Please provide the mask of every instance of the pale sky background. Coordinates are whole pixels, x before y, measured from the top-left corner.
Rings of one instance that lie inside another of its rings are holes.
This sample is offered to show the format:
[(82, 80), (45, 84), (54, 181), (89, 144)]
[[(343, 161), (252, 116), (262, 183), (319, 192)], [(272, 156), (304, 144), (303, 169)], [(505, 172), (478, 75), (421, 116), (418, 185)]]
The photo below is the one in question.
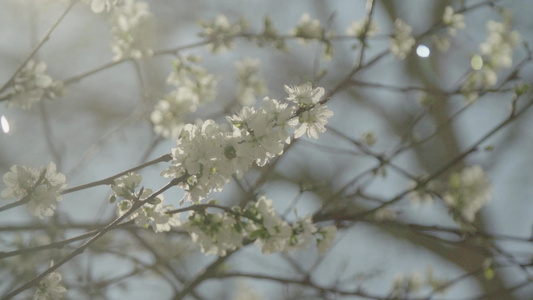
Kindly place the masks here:
[[(146, 112), (138, 123), (121, 126), (141, 101), (140, 87), (132, 65), (125, 63), (89, 77), (69, 87), (65, 97), (44, 103), (51, 125), (53, 143), (60, 153), (61, 161), (56, 161), (71, 187), (107, 177), (136, 165), (154, 138)], [(157, 31), (155, 49), (165, 49), (194, 43), (200, 40), (198, 19), (213, 19), (222, 13), (232, 21), (243, 15), (256, 33), (261, 29), (263, 16), (269, 15), (280, 33), (288, 33), (305, 11), (324, 24), (333, 15), (331, 29), (340, 34), (354, 21), (365, 17), (364, 1), (244, 1), (183, 1), (153, 0), (148, 2), (155, 17)], [(331, 284), (339, 276), (346, 278), (354, 274), (379, 273), (364, 284), (365, 290), (379, 294), (390, 289), (394, 276), (400, 273), (424, 272), (429, 264), (438, 278), (454, 278), (465, 272), (447, 260), (405, 240), (387, 234), (374, 225), (359, 223), (347, 232), (339, 232), (337, 243), (315, 273), (316, 283)], [(482, 210), (487, 230), (495, 233), (526, 237), (531, 236), (533, 221), (533, 160), (529, 158), (533, 148), (533, 112), (528, 112), (519, 120), (481, 145), (495, 145), (496, 151), (473, 154), (466, 159), (465, 166), (480, 164), (486, 170), (494, 189), (492, 202)], [(290, 40), (291, 54), (284, 54), (269, 47), (259, 48), (252, 42), (238, 40), (234, 51), (220, 55), (212, 55), (203, 47), (184, 52), (203, 55), (202, 66), (220, 78), (217, 101), (199, 110), (192, 119), (211, 115), (233, 99), (234, 78), (233, 63), (245, 57), (262, 58), (262, 75), (266, 78), (270, 97), (280, 99), (285, 96), (283, 84), (304, 84), (312, 75), (317, 45), (313, 43), (306, 47)], [(359, 75), (358, 80), (394, 85), (421, 85), (421, 77), (441, 87), (450, 89), (467, 70), (472, 56), (487, 36), (486, 21), (501, 18), (486, 7), (467, 15), (467, 29), (459, 33), (449, 53), (437, 56), (428, 39), (421, 41), (433, 50), (429, 58), (419, 58), (412, 54), (406, 62), (398, 62), (389, 55), (373, 68)], [(39, 52), (38, 58), (46, 62), (50, 76), (57, 80), (66, 79), (111, 61), (111, 36), (106, 14), (94, 15), (85, 4), (78, 3), (59, 26)], [(329, 126), (353, 137), (372, 129), (379, 140), (372, 150), (379, 152), (390, 150), (399, 140), (393, 125), (421, 111), (416, 91), (405, 94), (373, 89), (362, 89), (354, 96), (340, 92), (328, 105), (335, 113)], [(334, 191), (357, 174), (376, 164), (371, 158), (328, 153), (302, 140), (294, 147), (277, 167), (280, 177), (268, 183), (262, 190), (283, 211), (298, 192), (298, 181), (307, 179), (305, 171), (316, 181), (325, 180)], [(0, 0), (0, 84), (6, 81), (63, 10), (61, 4), (34, 4), (41, 1)], [(7, 107), (2, 102), (0, 112), (11, 122), (10, 134), (0, 133), (0, 174), (5, 173), (14, 164), (41, 166), (55, 159), (46, 142), (39, 105), (28, 111)], [(507, 116), (510, 96), (486, 96), (453, 123), (460, 149), (465, 149)], [(111, 190), (107, 187), (98, 187), (64, 196), (58, 208), (58, 219), (83, 223), (108, 220), (116, 208), (106, 202)], [(458, 1), (413, 1), (394, 1), (397, 16), (413, 26), (414, 35), (425, 31), (447, 4), (458, 5)], [(424, 174), (445, 164), (446, 146), (430, 142), (417, 153), (409, 150), (394, 161), (414, 174)], [(232, 268), (284, 274), (291, 272), (283, 259), (276, 255), (265, 257), (252, 245), (228, 261)], [(156, 277), (145, 279), (129, 279), (127, 290), (115, 289), (108, 299), (169, 299), (173, 291)], [(154, 103), (172, 88), (164, 84), (171, 69), (172, 56), (152, 58), (142, 63), (149, 98)], [(353, 42), (335, 42), (336, 54), (332, 61), (319, 63), (329, 72), (319, 84), (329, 90), (352, 68), (357, 53), (350, 48)], [(401, 219), (428, 225), (455, 226), (441, 203), (414, 209), (404, 201), (394, 207), (403, 212)], [(515, 29), (520, 31), (523, 41), (533, 42), (532, 2), (523, 1), (501, 1), (501, 5), (513, 11)], [(386, 180), (377, 180), (365, 191), (383, 198), (391, 197), (406, 188), (409, 180), (390, 169)], [(93, 260), (92, 270), (95, 275), (126, 272), (114, 257)], [(23, 206), (0, 215), (0, 226), (26, 223), (32, 219)], [(246, 281), (267, 299), (284, 299), (280, 285), (267, 282)], [(142, 171), (144, 185), (156, 189), (167, 182), (158, 175), (167, 164), (160, 164)], [(447, 300), (479, 293), (475, 280), (465, 280), (448, 291)], [(381, 36), (391, 34), (392, 22), (381, 1), (377, 1), (375, 15)], [(320, 202), (320, 194), (305, 193), (298, 205), (298, 215), (314, 212)], [(312, 143), (354, 150), (352, 146), (327, 132)], [(234, 280), (212, 280), (197, 289), (205, 296), (218, 292)], [(192, 275), (213, 258), (196, 255), (187, 260)], [(386, 38), (373, 41), (366, 55), (367, 59), (390, 45)], [(170, 151), (176, 142), (169, 140), (158, 145), (148, 158), (153, 159)], [(240, 194), (232, 182), (225, 192), (215, 196), (226, 204)], [(507, 243), (501, 245), (531, 256), (533, 244)], [(317, 257), (316, 249), (299, 254), (303, 267), (309, 268)], [(177, 188), (165, 193), (167, 201), (177, 207), (181, 194)], [(431, 132), (432, 120), (427, 120), (415, 130), (423, 135)], [(64, 266), (61, 270), (83, 269), (88, 257), (82, 257), (79, 263)], [(514, 270), (505, 277), (510, 283), (522, 280), (522, 275)], [(449, 100), (451, 112), (463, 104), (463, 98), (456, 97)], [(533, 286), (517, 292), (524, 300), (533, 295)], [(524, 49), (515, 51), (514, 63), (524, 57)], [(521, 73), (524, 78), (531, 78), (532, 70), (530, 66)], [(65, 284), (75, 283), (75, 279), (65, 275)], [(235, 286), (228, 286), (227, 292), (230, 296)], [(74, 293), (71, 299), (86, 299)], [(7, 234), (0, 232), (0, 239), (9, 238)], [(7, 289), (0, 283), (0, 293)], [(405, 76), (408, 69), (416, 70)]]

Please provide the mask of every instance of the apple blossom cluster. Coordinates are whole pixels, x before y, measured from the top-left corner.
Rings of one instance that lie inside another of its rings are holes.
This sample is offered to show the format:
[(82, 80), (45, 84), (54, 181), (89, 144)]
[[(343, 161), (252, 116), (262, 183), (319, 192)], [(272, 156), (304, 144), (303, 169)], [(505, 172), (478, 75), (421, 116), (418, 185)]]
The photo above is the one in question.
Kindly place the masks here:
[(52, 272), (42, 279), (39, 283), (36, 291), (33, 297), (33, 300), (45, 300), (62, 299), (64, 295), (67, 291), (65, 287), (61, 284), (62, 278), (61, 274), (58, 272)]
[(463, 169), (460, 173), (455, 173), (450, 176), (448, 184), (448, 191), (444, 194), (443, 199), (446, 203), (449, 206), (461, 214), (464, 219), (470, 222), (474, 221), (476, 213), (490, 201), (492, 190), (490, 183), (486, 177), (483, 170), (479, 165), (476, 165), (471, 167)]
[(366, 38), (370, 38), (374, 36), (379, 32), (379, 28), (377, 24), (374, 19), (370, 19), (370, 23), (368, 17), (365, 17), (364, 19), (360, 21), (356, 21), (352, 22), (350, 26), (346, 29), (346, 34), (350, 36), (354, 36), (360, 39), (362, 39), (366, 28)]
[(390, 51), (396, 58), (401, 60), (406, 58), (409, 53), (414, 45), (416, 41), (412, 35), (412, 27), (410, 26), (400, 19), (396, 19), (394, 23), (395, 30), (392, 41)]
[(298, 43), (305, 45), (312, 40), (318, 40), (322, 41), (325, 45), (323, 55), (324, 59), (328, 60), (332, 58), (334, 50), (331, 40), (334, 36), (334, 32), (330, 31), (326, 32), (325, 28), (322, 27), (319, 20), (315, 19), (311, 19), (310, 14), (304, 13), (298, 23), (297, 26), (289, 31), (289, 35), (297, 38)]
[(445, 9), (442, 20), (443, 23), (446, 28), (445, 33), (440, 34), (432, 36), (433, 41), (438, 50), (442, 52), (446, 52), (449, 48), (451, 44), (451, 38), (456, 36), (457, 30), (466, 28), (464, 17), (462, 14), (455, 13), (451, 6), (447, 6)]
[(259, 75), (260, 67), (260, 60), (258, 59), (245, 58), (244, 60), (235, 63), (235, 67), (237, 76), (237, 100), (241, 105), (246, 106), (254, 105), (256, 102), (256, 97), (266, 95), (267, 91), (265, 80)]
[(461, 172), (451, 174), (446, 185), (436, 180), (431, 180), (423, 186), (418, 187), (417, 181), (409, 181), (409, 187), (412, 191), (406, 195), (412, 205), (416, 207), (421, 204), (431, 204), (435, 196), (441, 196), (444, 201), (452, 210), (452, 214), (459, 213), (466, 221), (470, 222), (474, 221), (476, 213), (485, 205), (490, 201), (492, 190), (489, 180), (487, 179), (483, 170), (478, 164), (472, 167), (464, 168)]
[(222, 53), (234, 47), (234, 38), (244, 32), (248, 27), (248, 22), (241, 18), (236, 23), (230, 23), (226, 16), (220, 14), (216, 19), (209, 21), (202, 21), (200, 24), (203, 30), (198, 36), (207, 38), (210, 42), (208, 45), (208, 49), (213, 53)]
[(149, 10), (149, 5), (145, 2), (133, 0), (123, 0), (121, 5), (115, 7), (111, 14), (112, 30), (113, 41), (111, 47), (114, 54), (113, 60), (117, 61), (128, 58), (138, 59), (153, 55), (152, 45), (152, 41), (154, 34), (154, 23), (153, 16)]
[(315, 239), (318, 250), (321, 255), (330, 248), (335, 238), (336, 232), (336, 226), (328, 226), (321, 228), (312, 223), (311, 217), (302, 218), (291, 225), (277, 215), (272, 201), (261, 196), (257, 202), (250, 202), (244, 210), (236, 206), (229, 211), (221, 213), (208, 213), (204, 210), (199, 212), (193, 211), (189, 217), (189, 221), (183, 224), (183, 228), (189, 232), (194, 243), (199, 245), (203, 253), (224, 256), (229, 252), (242, 247), (244, 240), (253, 242), (261, 249), (262, 253), (269, 254), (276, 252), (289, 252), (304, 249)]
[(187, 191), (182, 201), (187, 200), (193, 202), (197, 202), (207, 197), (211, 191), (221, 191), (234, 175), (241, 177), (254, 163), (259, 166), (264, 166), (270, 159), (282, 154), (285, 144), (290, 143), (291, 130), (295, 128), (294, 137), (298, 138), (304, 134), (310, 137), (317, 138), (319, 133), (324, 132), (328, 120), (333, 114), (321, 100), (324, 93), (324, 88), (312, 88), (310, 82), (296, 87), (284, 87), (289, 94), (286, 99), (288, 103), (282, 103), (274, 99), (264, 98), (261, 109), (245, 106), (236, 114), (227, 117), (227, 121), (231, 124), (231, 129), (224, 129), (212, 120), (200, 121), (196, 124), (189, 124), (185, 125), (177, 142), (177, 147), (172, 150), (173, 159), (169, 168), (160, 174), (165, 178), (178, 178), (186, 175), (186, 180), (177, 185)]
[(293, 36), (298, 37), (298, 42), (302, 44), (306, 44), (308, 40), (319, 39), (323, 38), (324, 30), (321, 25), (319, 20), (315, 19), (311, 19), (310, 15), (308, 13), (304, 13), (298, 23), (297, 26), (288, 33)]
[(214, 75), (210, 74), (204, 69), (196, 64), (201, 59), (197, 56), (193, 55), (188, 55), (180, 58), (173, 63), (173, 71), (167, 79), (167, 83), (175, 87), (173, 91), (168, 94), (156, 104), (150, 118), (154, 126), (154, 132), (166, 138), (177, 139), (179, 134), (185, 125), (185, 117), (190, 113), (195, 111), (198, 107), (210, 102), (214, 101), (216, 94), (217, 79)]
[[(150, 200), (127, 217), (128, 220), (133, 220), (137, 226), (144, 228), (151, 226), (154, 232), (165, 232), (170, 230), (172, 226), (178, 226), (181, 224), (177, 215), (170, 215), (166, 213), (174, 208), (170, 205), (164, 205), (165, 200), (163, 195), (159, 195)], [(131, 173), (116, 179), (111, 187), (114, 193), (109, 200), (113, 203), (117, 197), (124, 199), (117, 204), (117, 216), (121, 216), (130, 210), (136, 201), (143, 201), (150, 197), (153, 192), (149, 189), (144, 189), (142, 194), (136, 193), (136, 189), (139, 185), (142, 179), (141, 175), (135, 173)]]
[(27, 203), (27, 207), (30, 213), (43, 220), (45, 216), (52, 216), (56, 208), (58, 202), (62, 200), (61, 194), (66, 185), (66, 179), (64, 175), (56, 171), (56, 165), (51, 161), (47, 167), (35, 168), (27, 166), (23, 166), (13, 165), (9, 171), (3, 175), (3, 180), (7, 187), (1, 192), (1, 197), (8, 200), (11, 199), (23, 200)]
[(520, 40), (520, 34), (516, 31), (511, 30), (510, 20), (503, 22), (497, 22), (490, 20), (487, 24), (489, 34), (485, 42), (480, 45), (481, 56), (476, 54), (473, 59), (479, 59), (479, 66), (473, 66), (475, 70), (471, 72), (462, 88), (462, 91), (468, 102), (472, 102), (478, 99), (478, 90), (491, 87), (496, 85), (498, 80), (497, 73), (500, 69), (511, 68), (513, 53)]
[(44, 62), (37, 62), (33, 60), (29, 60), (27, 64), (20, 70), (14, 79), (12, 84), (7, 92), (5, 96), (9, 99), (6, 107), (17, 106), (23, 109), (29, 109), (35, 103), (39, 101), (44, 97), (55, 98), (59, 97), (63, 92), (63, 83), (60, 81), (55, 81), (45, 72), (47, 67)]

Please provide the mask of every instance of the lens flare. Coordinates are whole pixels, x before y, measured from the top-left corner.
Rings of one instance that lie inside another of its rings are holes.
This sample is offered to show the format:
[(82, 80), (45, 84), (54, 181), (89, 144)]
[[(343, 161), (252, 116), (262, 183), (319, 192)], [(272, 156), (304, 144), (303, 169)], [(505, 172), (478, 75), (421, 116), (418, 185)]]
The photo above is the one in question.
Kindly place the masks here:
[(0, 118), (0, 123), (2, 130), (4, 133), (8, 133), (10, 130), (10, 128), (9, 123), (7, 119), (3, 114)]
[(421, 45), (418, 46), (416, 50), (416, 54), (420, 57), (426, 58), (424, 57), (429, 57), (430, 53), (430, 49), (426, 46), (421, 44)]

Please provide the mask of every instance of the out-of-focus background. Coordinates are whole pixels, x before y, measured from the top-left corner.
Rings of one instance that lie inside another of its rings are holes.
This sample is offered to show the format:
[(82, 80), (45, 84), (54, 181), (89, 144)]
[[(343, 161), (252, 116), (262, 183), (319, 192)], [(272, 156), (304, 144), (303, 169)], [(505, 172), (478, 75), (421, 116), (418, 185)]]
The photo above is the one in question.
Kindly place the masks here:
[[(304, 138), (293, 145), (276, 165), (259, 192), (274, 200), (278, 212), (283, 213), (295, 197), (300, 196), (296, 206), (299, 217), (314, 212), (344, 185), (378, 163), (374, 157), (363, 154), (335, 131), (355, 139), (372, 130), (377, 140), (371, 148), (374, 153), (389, 153), (405, 135), (426, 137), (440, 127), (444, 127), (434, 138), (395, 157), (393, 163), (415, 176), (433, 174), (507, 118), (513, 93), (487, 93), (455, 118), (449, 126), (442, 126), (453, 114), (465, 106), (464, 96), (458, 95), (436, 98), (438, 109), (427, 110), (420, 102), (423, 92), (416, 90), (403, 91), (354, 84), (335, 94), (327, 105), (335, 113), (329, 123), (330, 128), (316, 140)], [(169, 54), (139, 60), (141, 80), (133, 63), (128, 61), (98, 72), (66, 86), (66, 95), (57, 99), (45, 99), (26, 111), (0, 103), (0, 114), (8, 120), (11, 131), (0, 134), (0, 173), (5, 174), (13, 164), (39, 166), (55, 161), (70, 187), (107, 177), (169, 152), (176, 142), (170, 139), (160, 139), (154, 134), (149, 117), (154, 104), (172, 89), (166, 82), (174, 57)], [(500, 255), (484, 253), (475, 248), (449, 246), (400, 226), (383, 226), (378, 222), (356, 222), (339, 231), (335, 245), (325, 257), (319, 259), (315, 248), (289, 255), (262, 255), (256, 247), (248, 246), (227, 261), (224, 268), (298, 277), (298, 269), (311, 273), (314, 282), (325, 285), (337, 284), (347, 289), (361, 287), (367, 292), (385, 297), (397, 274), (425, 273), (429, 265), (437, 278), (452, 279), (481, 267), (491, 256), (494, 261), (511, 264)], [(293, 39), (287, 41), (289, 54), (239, 37), (233, 50), (214, 55), (203, 45), (179, 52), (203, 56), (200, 65), (219, 78), (217, 100), (199, 109), (187, 119), (211, 118), (225, 123), (225, 108), (235, 101), (235, 63), (247, 57), (260, 59), (269, 97), (279, 99), (287, 96), (282, 86), (300, 84), (316, 79), (315, 74), (323, 69), (328, 71), (315, 84), (331, 92), (353, 68), (359, 54), (358, 39), (337, 39), (333, 58), (328, 62), (321, 57), (323, 46), (315, 41), (303, 46)], [(280, 34), (288, 34), (305, 12), (341, 36), (352, 22), (364, 19), (366, 1), (147, 1), (155, 22), (153, 50), (170, 49), (201, 42), (199, 20), (210, 20), (223, 13), (232, 23), (242, 16), (249, 21), (252, 32), (261, 32), (264, 16), (269, 16)], [(520, 32), (522, 42), (533, 42), (533, 4), (528, 1), (495, 1), (496, 6), (486, 5), (465, 13), (466, 29), (458, 32), (447, 53), (439, 53), (429, 37), (419, 40), (407, 58), (400, 61), (389, 54), (353, 78), (361, 82), (398, 87), (416, 86), (441, 90), (455, 90), (471, 68), (471, 59), (487, 36), (487, 20), (504, 20), (497, 11), (501, 6), (513, 14), (513, 29)], [(478, 164), (483, 167), (493, 186), (493, 199), (477, 216), (476, 224), (486, 232), (526, 238), (532, 236), (533, 214), (533, 161), (530, 157), (533, 147), (533, 113), (527, 112), (478, 147), (495, 146), (493, 151), (475, 151), (438, 178), (445, 180), (451, 171)], [(99, 245), (60, 268), (71, 299), (171, 299), (173, 288), (152, 273), (116, 280), (136, 268), (157, 260), (125, 232), (112, 232)], [(34, 57), (47, 63), (47, 74), (55, 80), (68, 80), (112, 61), (110, 24), (106, 13), (94, 14), (85, 3), (77, 3)], [(115, 215), (115, 205), (108, 203), (109, 187), (97, 187), (64, 196), (53, 218), (38, 220), (21, 207), (0, 213), (0, 251), (10, 249), (13, 239), (21, 239), (24, 243), (41, 238), (47, 241), (79, 234), (93, 225), (109, 221)], [(62, 1), (26, 0), (0, 0), (0, 85), (7, 81), (67, 6)], [(413, 27), (413, 35), (420, 35), (440, 21), (446, 5), (467, 7), (484, 1), (414, 1), (376, 1), (373, 15), (381, 31), (368, 41), (364, 62), (388, 49), (395, 19), (400, 18)], [(274, 282), (255, 279), (208, 280), (196, 290), (205, 299), (232, 299), (238, 286), (245, 283), (265, 299), (311, 299), (319, 296)], [(445, 299), (466, 299), (502, 287), (510, 287), (525, 280), (524, 269), (512, 266), (498, 269), (490, 280), (481, 273), (467, 278), (452, 286), (441, 297)], [(215, 258), (201, 254), (180, 235), (163, 237), (144, 232), (154, 249), (181, 256), (170, 262), (183, 278), (191, 278)], [(415, 207), (405, 199), (392, 206), (403, 223), (457, 227), (442, 201)], [(9, 259), (0, 271), (0, 295), (47, 266), (56, 252)], [(409, 178), (386, 166), (387, 177), (371, 176), (361, 182), (365, 194), (380, 199), (390, 199), (408, 188)], [(496, 240), (497, 246), (525, 261), (532, 258), (532, 242)], [(168, 165), (164, 163), (141, 170), (144, 186), (157, 189), (167, 182), (158, 175)], [(233, 181), (224, 192), (213, 195), (223, 204), (235, 205), (244, 195)], [(533, 287), (529, 285), (495, 299), (532, 299)], [(165, 193), (167, 201), (177, 207), (183, 193), (176, 188)], [(355, 197), (352, 204), (362, 210), (376, 206), (372, 201)], [(532, 68), (526, 64), (518, 73), (523, 82), (532, 82)], [(100, 296), (92, 282), (115, 280)], [(528, 55), (520, 45), (512, 56), (514, 65)], [(420, 43), (432, 50), (428, 58), (417, 55), (415, 49)], [(243, 180), (248, 184), (261, 173), (255, 168)], [(76, 224), (79, 229), (67, 231), (57, 224)], [(422, 113), (424, 117), (411, 132), (409, 125)], [(501, 80), (510, 74), (512, 68), (497, 73)], [(300, 193), (302, 186), (311, 186), (313, 190)], [(20, 264), (17, 273), (7, 265)], [(359, 185), (349, 187), (355, 193)]]

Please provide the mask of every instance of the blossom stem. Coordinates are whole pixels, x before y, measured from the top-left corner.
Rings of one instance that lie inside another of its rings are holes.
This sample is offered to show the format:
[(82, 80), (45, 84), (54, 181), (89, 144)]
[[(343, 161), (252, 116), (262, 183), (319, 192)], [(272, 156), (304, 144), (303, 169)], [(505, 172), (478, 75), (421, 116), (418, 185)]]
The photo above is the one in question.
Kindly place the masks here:
[(167, 162), (173, 159), (170, 153), (165, 155), (127, 170), (106, 178), (104, 179), (85, 184), (64, 190), (62, 193), (63, 194), (71, 193), (77, 191), (101, 185), (109, 185), (113, 184), (115, 179), (117, 178), (146, 167), (160, 162)]
[(18, 68), (12, 75), (8, 81), (0, 88), (0, 94), (6, 90), (13, 82), (18, 74), (33, 57), (37, 52), (44, 44), (47, 40), (48, 41), (52, 33), (59, 24), (64, 18), (77, 1), (75, 0), (71, 2), (63, 13), (48, 30), (45, 35), (41, 40), (34, 48)]
[[(106, 233), (118, 225), (125, 219), (143, 205), (177, 184), (185, 180), (184, 176), (174, 179), (142, 201), (137, 199), (129, 210), (119, 217), (103, 228), (92, 238), (77, 248), (68, 255), (53, 265), (43, 272), (13, 291), (7, 294), (3, 299), (7, 300), (12, 298), (27, 289), (35, 285), (46, 276), (57, 269), (64, 264), (83, 252)], [(142, 193), (143, 189), (139, 193), (139, 198)]]

